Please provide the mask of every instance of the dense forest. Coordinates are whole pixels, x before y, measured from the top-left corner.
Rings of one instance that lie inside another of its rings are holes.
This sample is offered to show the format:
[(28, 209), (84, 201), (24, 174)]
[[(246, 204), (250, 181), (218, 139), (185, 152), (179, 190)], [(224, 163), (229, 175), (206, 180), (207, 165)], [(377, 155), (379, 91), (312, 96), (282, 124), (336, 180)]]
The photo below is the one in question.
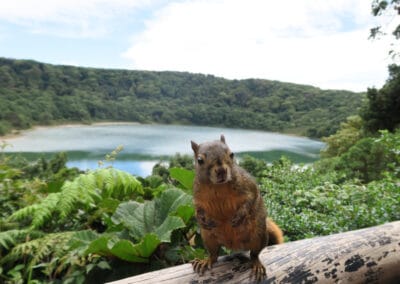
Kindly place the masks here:
[(228, 80), (208, 75), (173, 72), (159, 72), (97, 69), (66, 66), (57, 66), (31, 61), (0, 58), (0, 135), (8, 133), (13, 129), (23, 129), (39, 124), (44, 125), (68, 122), (82, 122), (87, 123), (104, 120), (115, 121), (132, 121), (144, 123), (187, 124), (256, 129), (291, 133), (313, 137), (327, 136), (334, 133), (345, 119), (359, 108), (365, 95), (346, 91), (324, 90), (314, 87), (274, 81), (253, 79), (243, 80)]

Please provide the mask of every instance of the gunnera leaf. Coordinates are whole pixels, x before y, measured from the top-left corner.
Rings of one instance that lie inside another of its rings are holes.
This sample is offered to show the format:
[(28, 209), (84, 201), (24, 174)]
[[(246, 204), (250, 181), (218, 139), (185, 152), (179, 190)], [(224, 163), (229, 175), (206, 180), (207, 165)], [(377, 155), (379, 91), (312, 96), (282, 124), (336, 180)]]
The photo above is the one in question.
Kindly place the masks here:
[(147, 260), (156, 249), (161, 242), (156, 235), (152, 234), (148, 234), (144, 237), (142, 241), (138, 243), (134, 243), (129, 240), (117, 238), (115, 235), (107, 235), (107, 234), (99, 237), (91, 242), (88, 246), (84, 253), (85, 255), (92, 254), (96, 254), (104, 256), (113, 256), (127, 261), (134, 262), (146, 263), (150, 260)]
[(176, 180), (182, 185), (185, 190), (192, 190), (193, 184), (194, 179), (195, 175), (194, 171), (189, 170), (181, 168), (171, 168), (170, 170), (169, 168), (170, 176)]
[(115, 256), (119, 258), (127, 261), (136, 262), (148, 262), (148, 259), (151, 255), (156, 249), (161, 242), (156, 235), (152, 234), (147, 234), (140, 243), (135, 244), (128, 240), (120, 240), (114, 244), (110, 251)]
[(176, 216), (178, 216), (187, 224), (194, 215), (195, 211), (193, 206), (189, 205), (181, 205), (176, 211)]
[(148, 234), (153, 233), (163, 242), (170, 242), (170, 237), (173, 230), (185, 227), (184, 221), (179, 216), (174, 216), (179, 207), (190, 205), (192, 202), (192, 197), (180, 190), (176, 189), (168, 189), (162, 193), (159, 197), (151, 201), (145, 201), (144, 203), (140, 203), (132, 201), (120, 204), (112, 217), (112, 221), (116, 224), (122, 224), (129, 232), (132, 237), (137, 240), (140, 240)]

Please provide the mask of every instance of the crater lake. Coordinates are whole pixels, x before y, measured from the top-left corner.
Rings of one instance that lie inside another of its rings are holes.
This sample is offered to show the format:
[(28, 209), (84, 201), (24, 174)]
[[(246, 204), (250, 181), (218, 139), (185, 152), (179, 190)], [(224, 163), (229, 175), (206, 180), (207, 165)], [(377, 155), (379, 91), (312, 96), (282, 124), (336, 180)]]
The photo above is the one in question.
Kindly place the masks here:
[(19, 136), (4, 138), (0, 137), (0, 141), (4, 141), (8, 145), (2, 150), (7, 153), (17, 153), (31, 160), (41, 157), (50, 157), (56, 153), (61, 152), (67, 153), (68, 159), (67, 167), (76, 167), (82, 170), (95, 169), (100, 167), (99, 161), (104, 161), (106, 156), (119, 146), (124, 148), (113, 161), (102, 166), (111, 166), (144, 177), (151, 174), (153, 166), (157, 163), (165, 161), (170, 157), (176, 154), (192, 154), (190, 143), (191, 139), (198, 143), (219, 139), (220, 135), (224, 134), (228, 145), (239, 159), (246, 154), (271, 162), (278, 159), (283, 155), (288, 157), (296, 163), (308, 163), (318, 159), (320, 150), (325, 146), (323, 142), (307, 138), (262, 131), (213, 127), (120, 123), (101, 123), (90, 125), (68, 125), (52, 127), (37, 127), (33, 129), (21, 132)]

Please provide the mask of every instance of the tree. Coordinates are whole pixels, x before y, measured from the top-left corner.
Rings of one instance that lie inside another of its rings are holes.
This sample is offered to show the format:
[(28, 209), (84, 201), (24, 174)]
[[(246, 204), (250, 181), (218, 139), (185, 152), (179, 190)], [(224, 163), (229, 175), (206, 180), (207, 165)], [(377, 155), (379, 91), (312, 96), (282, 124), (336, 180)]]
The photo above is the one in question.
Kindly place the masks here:
[(368, 89), (367, 95), (368, 99), (367, 104), (361, 112), (361, 115), (364, 121), (366, 130), (375, 133), (379, 130), (383, 130), (386, 129), (392, 132), (398, 127), (400, 126), (400, 66), (394, 65), (389, 65), (389, 78), (383, 87), (379, 90), (374, 88)]
[[(385, 0), (373, 0), (371, 6), (372, 10), (372, 14), (375, 16), (384, 17), (389, 16), (390, 21), (393, 21), (393, 19), (396, 15), (400, 15), (400, 0), (393, 0), (389, 1)], [(384, 28), (392, 25), (388, 22), (382, 25), (378, 25), (370, 29), (370, 38), (374, 39), (382, 37), (387, 35), (388, 31)], [(396, 40), (400, 40), (400, 24), (397, 24), (391, 32), (392, 37)], [(399, 56), (399, 52), (395, 49), (395, 43), (392, 43), (392, 48), (388, 53), (394, 57)]]
[[(400, 125), (400, 66), (393, 64), (389, 66), (389, 77), (385, 85), (379, 90), (372, 88), (368, 89), (367, 94), (368, 99), (367, 103), (361, 111), (361, 116), (365, 122), (365, 126), (366, 130), (375, 133), (379, 130), (383, 130), (386, 129), (392, 132)], [(397, 23), (394, 27), (388, 23), (381, 24), (375, 27), (370, 30), (370, 38), (374, 39), (382, 36), (386, 36), (388, 32), (387, 29), (392, 29), (391, 34), (397, 42), (400, 38), (400, 24), (398, 24), (398, 16), (400, 13), (400, 0), (373, 0), (371, 6), (373, 15), (377, 17), (386, 18), (390, 18), (390, 21)], [(392, 49), (388, 52), (394, 58), (400, 55), (399, 52), (399, 48), (396, 49), (395, 43), (391, 43)]]
[(360, 116), (349, 116), (346, 122), (341, 123), (340, 128), (336, 133), (330, 136), (322, 139), (328, 145), (325, 149), (321, 151), (321, 156), (326, 158), (327, 157), (334, 157), (342, 155), (344, 153), (359, 140), (362, 138), (362, 128), (363, 122)]

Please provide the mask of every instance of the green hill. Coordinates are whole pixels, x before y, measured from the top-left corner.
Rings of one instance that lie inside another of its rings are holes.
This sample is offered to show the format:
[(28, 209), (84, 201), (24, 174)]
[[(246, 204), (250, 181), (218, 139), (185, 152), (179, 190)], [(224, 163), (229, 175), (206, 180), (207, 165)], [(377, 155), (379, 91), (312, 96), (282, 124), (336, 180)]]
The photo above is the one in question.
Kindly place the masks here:
[(253, 79), (241, 80), (229, 80), (208, 75), (179, 72), (160, 72), (98, 69), (67, 66), (58, 66), (31, 61), (0, 58), (0, 134), (4, 134), (13, 129), (21, 129), (40, 124), (44, 125), (68, 122), (121, 121), (133, 121), (145, 123), (187, 124), (257, 129), (299, 134), (314, 137), (326, 136), (335, 132), (346, 117), (356, 113), (361, 104), (364, 94), (337, 90), (322, 90), (316, 87), (266, 80)]

